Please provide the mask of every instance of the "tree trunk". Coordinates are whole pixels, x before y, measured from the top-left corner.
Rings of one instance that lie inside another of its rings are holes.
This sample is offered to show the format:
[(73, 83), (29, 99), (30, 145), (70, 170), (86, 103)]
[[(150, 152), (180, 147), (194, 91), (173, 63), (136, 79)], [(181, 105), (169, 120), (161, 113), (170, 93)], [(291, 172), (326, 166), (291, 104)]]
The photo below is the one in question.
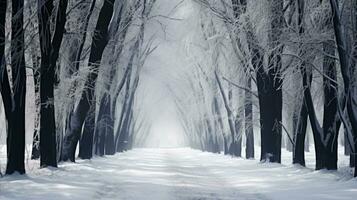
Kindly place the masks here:
[(95, 34), (93, 37), (93, 41), (91, 47), (91, 51), (89, 59), (89, 68), (93, 68), (86, 79), (85, 88), (82, 93), (81, 98), (74, 112), (72, 112), (69, 122), (67, 124), (66, 133), (64, 139), (61, 160), (65, 161), (69, 160), (73, 162), (75, 161), (75, 153), (77, 144), (80, 137), (82, 128), (84, 121), (87, 116), (88, 112), (95, 102), (95, 98), (94, 89), (98, 75), (98, 71), (101, 60), (104, 50), (107, 45), (109, 40), (108, 35), (108, 27), (112, 17), (113, 13), (113, 6), (116, 0), (109, 0), (104, 2), (100, 12), (95, 30)]
[(280, 71), (282, 67), (281, 53), (283, 49), (279, 41), (281, 37), (284, 18), (283, 13), (283, 0), (275, 1), (271, 6), (271, 11), (273, 15), (273, 18), (271, 22), (271, 30), (269, 34), (269, 39), (270, 45), (273, 50), (268, 57), (268, 69), (266, 73), (264, 68), (259, 68), (258, 73), (259, 81), (258, 85), (259, 101), (261, 117), (261, 124), (262, 146), (264, 146), (264, 150), (261, 155), (261, 160), (271, 162), (281, 162), (281, 151), (282, 129), (281, 122), (282, 124), (282, 87), (283, 81)]
[[(115, 136), (115, 148), (118, 153), (119, 150), (119, 144), (121, 132), (125, 118), (125, 113), (127, 112), (127, 108), (129, 103), (128, 104), (130, 93), (130, 88), (131, 76), (132, 70), (130, 69), (128, 76), (126, 79), (126, 87), (125, 92), (124, 103), (122, 108), (120, 118), (119, 117), (118, 127)], [(128, 64), (131, 65), (132, 61)]]
[[(259, 47), (255, 46), (255, 45), (253, 41), (255, 41), (255, 37), (252, 32), (252, 31), (248, 29), (247, 35), (251, 43), (249, 43), (249, 47), (252, 57), (251, 62), (255, 70), (258, 70), (258, 72), (256, 72), (256, 76), (258, 92), (258, 98), (259, 96), (259, 86), (261, 86), (263, 81), (261, 76), (264, 75), (265, 72), (264, 71), (262, 75), (259, 71), (264, 67), (263, 64), (263, 55), (261, 51), (260, 52)], [(261, 141), (265, 138), (263, 134), (262, 133), (263, 130), (261, 129), (263, 128), (262, 123), (262, 116), (260, 116), (261, 134)], [(266, 152), (265, 147), (265, 143), (261, 142), (261, 155)], [(259, 97), (259, 106), (261, 101)], [(261, 107), (260, 109), (260, 115), (261, 113)], [(262, 160), (262, 155), (260, 159)]]
[(274, 79), (275, 75), (273, 73), (269, 73), (259, 70), (262, 72), (257, 72), (257, 80), (259, 100), (260, 110), (261, 137), (261, 161), (270, 162), (281, 162), (281, 140), (282, 130), (280, 124), (282, 120), (282, 90), (278, 88), (280, 88), (281, 83)]
[[(325, 162), (325, 167), (329, 170), (337, 170), (338, 144), (338, 132), (340, 127), (340, 123), (336, 121), (337, 117), (337, 109), (338, 103), (337, 96), (338, 98), (337, 86), (337, 78), (336, 65), (335, 60), (329, 57), (325, 56), (324, 58), (323, 69), (325, 75), (330, 78), (323, 76), (324, 92), (324, 105), (323, 128), (324, 138), (326, 147)], [(335, 51), (334, 44), (328, 43), (324, 43), (323, 46), (324, 52), (328, 55), (335, 55)]]
[(33, 61), (35, 67), (36, 64), (36, 69), (33, 70), (34, 81), (35, 97), (35, 108), (36, 110), (34, 122), (34, 132), (33, 137), (32, 148), (31, 159), (35, 160), (40, 158), (40, 135), (39, 131), (40, 121), (40, 110), (41, 106), (40, 101), (40, 85), (39, 81), (40, 77), (40, 73), (38, 68), (38, 64), (36, 63), (40, 62), (40, 60), (37, 56), (33, 56), (32, 60), (33, 59), (36, 59), (36, 62)]
[(82, 137), (81, 138), (79, 145), (79, 158), (84, 159), (91, 159), (93, 156), (93, 142), (95, 129), (95, 104), (92, 109), (94, 109), (93, 111), (90, 111), (91, 114), (87, 116), (87, 118), (85, 120)]
[(343, 139), (344, 143), (343, 141), (344, 149), (344, 154), (345, 156), (349, 156), (351, 154), (350, 149), (349, 143), (348, 142), (348, 138), (347, 134), (348, 134), (345, 126), (344, 128), (344, 141)]
[(253, 115), (253, 108), (252, 97), (252, 93), (250, 92), (249, 91), (252, 91), (251, 78), (249, 74), (248, 76), (246, 88), (250, 90), (248, 91), (245, 91), (245, 96), (244, 103), (245, 107), (244, 111), (245, 119), (245, 125), (246, 145), (246, 158), (249, 159), (253, 159), (254, 157), (254, 144)]
[[(303, 102), (300, 107), (299, 117), (298, 117), (296, 126), (294, 129), (294, 138), (295, 146), (293, 154), (293, 164), (299, 164), (303, 166), (305, 166), (305, 143), (307, 127), (308, 113), (305, 98), (303, 98)], [(303, 95), (304, 97), (304, 92)]]
[(25, 45), (24, 38), (23, 21), (23, 17), (24, 1), (20, 0), (18, 1), (12, 1), (12, 22), (11, 57), (11, 61), (13, 85), (13, 96), (14, 108), (13, 106), (10, 122), (14, 125), (8, 126), (12, 129), (9, 130), (7, 139), (8, 155), (8, 160), (7, 165), (6, 174), (13, 174), (14, 172), (18, 172), (21, 174), (25, 173), (24, 161), (25, 151), (25, 120), (26, 76), (25, 55), (24, 57)]
[(40, 147), (41, 167), (46, 167), (48, 166), (57, 167), (57, 152), (56, 131), (54, 99), (55, 70), (59, 54), (60, 46), (62, 42), (66, 20), (66, 11), (68, 3), (68, 0), (60, 0), (56, 18), (55, 28), (54, 30), (53, 39), (51, 42), (51, 33), (50, 14), (53, 10), (53, 0), (48, 0), (44, 2), (44, 0), (38, 0), (39, 9), (38, 10), (41, 52), (40, 81), (40, 100), (41, 104), (40, 115)]
[(7, 132), (9, 132), (10, 121), (13, 103), (12, 100), (12, 96), (9, 79), (5, 60), (5, 37), (6, 39), (5, 30), (6, 12), (7, 4), (7, 0), (0, 0), (0, 71), (0, 89), (2, 97), (2, 101), (4, 106), (6, 122), (7, 124)]
[[(296, 125), (297, 126), (293, 128), (294, 134), (294, 139), (295, 145), (293, 155), (293, 164), (299, 164), (303, 166), (305, 166), (305, 145), (307, 126), (308, 114), (308, 110), (305, 98), (305, 92), (302, 93), (303, 96), (301, 105), (299, 105), (299, 109), (300, 109)], [(301, 36), (304, 34), (305, 30), (303, 20), (304, 16), (305, 2), (304, 0), (298, 0), (298, 23), (299, 35)], [(312, 79), (309, 79), (307, 83), (307, 87), (310, 87)], [(306, 66), (304, 62), (302, 62), (300, 67), (302, 68), (306, 68)], [(306, 53), (301, 51), (298, 53), (302, 56)]]
[[(5, 30), (6, 15), (7, 1), (5, 0), (0, 0), (0, 71), (0, 89), (2, 97), (2, 102), (4, 107), (5, 113), (5, 120), (7, 129), (6, 130), (8, 135), (12, 129), (11, 127), (12, 125), (12, 121), (11, 117), (12, 117), (13, 102), (12, 93), (9, 80), (5, 59), (5, 37), (6, 39)], [(7, 145), (7, 152), (9, 152), (9, 149)], [(0, 170), (0, 174), (1, 176), (1, 172)]]
[(91, 7), (90, 5), (89, 11), (85, 19), (83, 30), (84, 31), (81, 38), (80, 43), (80, 44), (76, 53), (75, 63), (75, 67), (74, 70), (71, 71), (71, 74), (78, 71), (81, 59), (82, 53), (86, 40), (89, 23), (89, 21), (93, 12), (94, 8), (95, 8), (96, 0), (92, 0)]
[[(59, 0), (58, 10), (57, 11), (55, 29), (53, 34), (52, 45), (51, 62), (51, 66), (54, 68), (55, 72), (57, 68), (56, 62), (57, 63), (59, 55), (60, 48), (62, 43), (63, 37), (65, 31), (66, 17), (67, 16), (66, 13), (68, 4), (68, 0)], [(43, 0), (38, 0), (41, 1), (45, 1)], [(54, 0), (50, 0), (52, 1)]]
[(307, 71), (306, 66), (302, 67), (303, 84), (304, 92), (304, 97), (306, 104), (310, 121), (311, 127), (313, 133), (314, 143), (315, 144), (316, 170), (319, 170), (325, 168), (324, 153), (325, 155), (325, 147), (323, 141), (323, 131), (317, 119), (315, 110), (312, 98), (311, 96), (310, 85), (312, 78), (312, 73)]
[(53, 89), (55, 71), (54, 66), (51, 66), (51, 55), (53, 50), (51, 41), (50, 22), (50, 14), (53, 10), (53, 1), (49, 0), (44, 2), (43, 0), (38, 1), (39, 9), (38, 7), (39, 28), (41, 52), (40, 75), (40, 106), (41, 104), (40, 113), (40, 155), (41, 167), (52, 166), (57, 168), (56, 143), (55, 124), (54, 101), (54, 87)]
[[(343, 79), (344, 83), (344, 94), (346, 98), (347, 102), (347, 111), (351, 125), (353, 134), (354, 146), (354, 150), (355, 160), (356, 162), (357, 136), (357, 107), (355, 103), (355, 91), (353, 87), (353, 81), (351, 78), (351, 70), (353, 66), (350, 66), (348, 57), (347, 48), (347, 43), (342, 24), (340, 18), (340, 13), (337, 0), (330, 0), (332, 11), (334, 29), (337, 47), (338, 52), (340, 60), (340, 65)], [(357, 177), (357, 169), (355, 166), (355, 172), (354, 176)]]

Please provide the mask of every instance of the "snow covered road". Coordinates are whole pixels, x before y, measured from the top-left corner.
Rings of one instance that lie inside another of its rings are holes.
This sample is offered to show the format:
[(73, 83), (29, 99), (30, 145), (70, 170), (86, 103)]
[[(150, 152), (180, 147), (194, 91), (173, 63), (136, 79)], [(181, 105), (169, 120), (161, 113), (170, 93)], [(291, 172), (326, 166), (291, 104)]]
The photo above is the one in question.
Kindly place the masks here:
[(221, 155), (217, 155), (184, 148), (176, 149), (138, 149), (113, 156), (108, 156), (104, 158), (96, 158), (90, 161), (80, 160), (76, 163), (67, 163), (61, 164), (59, 169), (40, 169), (28, 167), (28, 175), (7, 177), (0, 179), (0, 199), (66, 199), (77, 200), (100, 199), (167, 200), (175, 199), (192, 200), (221, 199), (226, 200), (267, 199), (354, 199), (357, 195), (357, 181), (341, 171), (332, 173), (323, 171), (317, 172), (310, 169), (302, 168), (290, 165), (266, 164), (260, 164), (255, 160), (244, 160)]

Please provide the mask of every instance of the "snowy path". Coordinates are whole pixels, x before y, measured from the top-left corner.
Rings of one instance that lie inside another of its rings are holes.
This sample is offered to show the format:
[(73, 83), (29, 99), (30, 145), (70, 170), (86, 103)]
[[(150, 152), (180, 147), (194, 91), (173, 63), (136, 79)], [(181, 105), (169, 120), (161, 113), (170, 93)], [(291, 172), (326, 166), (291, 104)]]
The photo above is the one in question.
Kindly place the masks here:
[(73, 200), (82, 199), (136, 199), (151, 200), (182, 199), (186, 200), (225, 199), (230, 200), (253, 199), (354, 199), (357, 195), (357, 180), (354, 180), (340, 172), (333, 173), (321, 172), (290, 166), (271, 164), (260, 164), (253, 160), (233, 159), (227, 156), (204, 153), (189, 149), (183, 148), (181, 149), (139, 149), (106, 158), (97, 158), (90, 161), (79, 161), (75, 164), (71, 163), (62, 164), (58, 170), (40, 169), (28, 169), (28, 176), (8, 177), (0, 179), (0, 199), (69, 199)]

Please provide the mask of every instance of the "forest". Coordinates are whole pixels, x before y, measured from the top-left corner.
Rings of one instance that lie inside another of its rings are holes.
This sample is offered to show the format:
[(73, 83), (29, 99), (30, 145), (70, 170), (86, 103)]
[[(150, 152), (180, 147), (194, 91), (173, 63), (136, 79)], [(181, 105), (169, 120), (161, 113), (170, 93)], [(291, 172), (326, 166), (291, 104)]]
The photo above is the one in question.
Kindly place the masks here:
[[(171, 160), (168, 165), (175, 169), (173, 163), (196, 163), (189, 155), (193, 154), (209, 162), (223, 159), (222, 163), (214, 162), (223, 173), (241, 174), (243, 170), (224, 169), (228, 165), (257, 167), (257, 172), (269, 177), (269, 171), (264, 174), (261, 170), (272, 170), (278, 166), (291, 166), (299, 170), (312, 169), (321, 176), (349, 177), (351, 193), (344, 193), (348, 199), (356, 196), (356, 183), (357, 115), (357, 0), (129, 0), (0, 0), (0, 83), (1, 101), (0, 112), (0, 199), (16, 198), (6, 185), (23, 174), (33, 175), (35, 170), (57, 171), (64, 167), (63, 177), (71, 166), (104, 162), (103, 168), (114, 163), (122, 165), (127, 160), (133, 162), (128, 168), (139, 167), (134, 163), (157, 156)], [(226, 198), (218, 191), (214, 197), (197, 196), (196, 199), (236, 199), (235, 194)], [(249, 194), (242, 199), (270, 199)], [(122, 199), (146, 199), (145, 195), (141, 197), (128, 197)], [(160, 165), (152, 160), (150, 166)], [(202, 166), (197, 162), (197, 172)], [(160, 195), (159, 199), (171, 199)], [(192, 199), (182, 196), (177, 199)]]

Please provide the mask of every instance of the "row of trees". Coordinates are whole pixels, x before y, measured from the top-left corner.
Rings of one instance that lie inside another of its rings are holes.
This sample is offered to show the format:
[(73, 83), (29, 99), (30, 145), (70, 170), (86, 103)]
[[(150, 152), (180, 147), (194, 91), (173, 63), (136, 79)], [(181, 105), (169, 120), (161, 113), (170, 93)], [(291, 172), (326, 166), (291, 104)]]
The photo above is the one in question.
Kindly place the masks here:
[[(316, 155), (316, 169), (337, 170), (339, 132), (343, 132), (346, 154), (350, 154), (352, 167), (356, 166), (357, 130), (356, 82), (357, 36), (357, 3), (353, 0), (255, 0), (192, 0), (199, 11), (195, 15), (197, 23), (184, 46), (193, 69), (185, 75), (186, 86), (170, 88), (190, 147), (217, 153), (221, 152), (240, 157), (244, 146), (247, 159), (254, 158), (254, 145), (257, 140), (261, 147), (261, 161), (281, 163), (281, 151), (283, 144), (292, 151), (292, 163), (305, 165), (304, 151), (308, 148), (307, 131), (310, 123)], [(32, 159), (41, 158), (41, 167), (51, 166), (56, 168), (59, 161), (75, 161), (77, 147), (79, 144), (79, 158), (89, 159), (94, 155), (110, 155), (130, 149), (134, 143), (142, 144), (150, 125), (135, 108), (136, 94), (145, 60), (154, 49), (153, 38), (146, 35), (146, 27), (156, 16), (151, 13), (156, 0), (83, 0), (79, 1), (27, 0), (12, 1), (0, 0), (0, 49), (1, 67), (0, 86), (7, 126), (7, 175), (16, 172), (25, 173), (24, 161), (25, 147), (25, 100), (27, 85), (26, 67), (30, 69), (33, 78), (37, 112), (33, 140)], [(260, 137), (254, 137), (256, 130), (260, 130)]]
[[(304, 150), (308, 148), (306, 134), (310, 123), (314, 143), (316, 158), (316, 169), (337, 170), (339, 132), (343, 132), (346, 154), (351, 156), (350, 166), (355, 167), (355, 151), (357, 143), (356, 65), (357, 2), (352, 0), (341, 1), (337, 0), (272, 0), (268, 1), (226, 0), (217, 1), (209, 0), (194, 0), (199, 10), (197, 32), (200, 33), (192, 37), (186, 48), (187, 54), (192, 60), (194, 73), (187, 74), (186, 79), (191, 91), (173, 91), (183, 126), (192, 146), (206, 151), (219, 152), (223, 149), (226, 154), (241, 156), (242, 148), (242, 139), (246, 146), (246, 158), (254, 158), (254, 127), (260, 127), (261, 162), (281, 162), (281, 149), (284, 144), (292, 151), (292, 163), (305, 166)], [(187, 114), (194, 109), (196, 113)]]
[[(156, 0), (105, 0), (101, 1), (91, 0), (83, 0), (79, 1), (63, 0), (56, 1), (50, 0), (18, 0), (14, 1), (0, 0), (0, 52), (1, 66), (0, 86), (7, 126), (7, 161), (6, 174), (18, 173), (25, 174), (25, 112), (27, 81), (32, 77), (35, 84), (34, 90), (36, 99), (35, 128), (33, 139), (32, 159), (40, 159), (40, 167), (56, 167), (59, 161), (75, 161), (77, 146), (79, 142), (79, 158), (90, 159), (95, 154), (100, 156), (113, 154), (127, 150), (132, 146), (133, 128), (141, 122), (133, 119), (134, 113), (135, 95), (139, 84), (140, 76), (145, 60), (152, 51), (152, 39), (145, 39), (145, 27), (149, 21), (151, 12)], [(10, 45), (10, 52), (5, 48)]]

